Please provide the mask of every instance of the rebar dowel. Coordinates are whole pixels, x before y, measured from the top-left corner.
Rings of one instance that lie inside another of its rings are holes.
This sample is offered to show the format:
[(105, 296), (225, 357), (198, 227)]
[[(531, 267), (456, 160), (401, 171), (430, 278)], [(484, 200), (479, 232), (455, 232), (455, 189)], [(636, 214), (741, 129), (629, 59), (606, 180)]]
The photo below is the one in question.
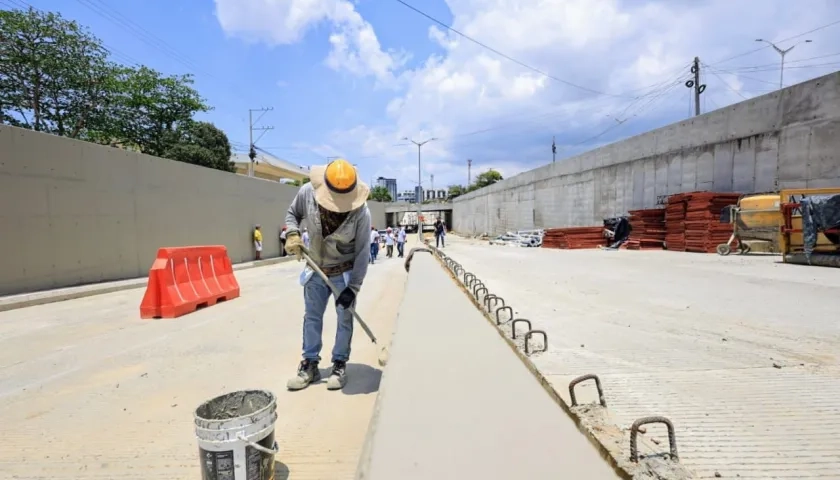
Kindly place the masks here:
[(524, 339), (524, 350), (526, 355), (528, 355), (532, 352), (529, 351), (529, 341), (531, 337), (535, 334), (542, 334), (543, 338), (543, 349), (538, 352), (535, 351), (534, 353), (539, 353), (547, 351), (547, 335), (545, 331), (541, 330), (531, 330), (526, 333)]
[(511, 323), (512, 335), (512, 339), (516, 339), (516, 324), (519, 322), (523, 322), (527, 324), (528, 331), (532, 331), (532, 325), (530, 320), (522, 318), (517, 318), (519, 319), (514, 319)]
[(675, 435), (675, 430), (672, 422), (664, 416), (651, 416), (641, 418), (637, 420), (632, 424), (630, 434), (630, 460), (635, 463), (638, 463), (639, 457), (637, 445), (637, 439), (639, 428), (643, 425), (655, 423), (660, 423), (665, 424), (668, 432), (671, 459), (675, 461), (679, 461)]
[(580, 383), (587, 380), (594, 380), (595, 382), (599, 398), (599, 402), (602, 407), (607, 407), (601, 382), (598, 376), (594, 374), (587, 374), (576, 378), (569, 383), (569, 391), (571, 402), (572, 407), (578, 406), (575, 391), (575, 387)]
[(472, 278), (475, 278), (475, 275), (469, 272), (464, 272), (463, 277), (463, 282), (465, 286), (470, 287), (469, 283)]
[(504, 306), (499, 308), (496, 311), (496, 316), (497, 326), (502, 324), (501, 323), (500, 316), (500, 312), (506, 310), (510, 312), (510, 317), (513, 318), (514, 313), (512, 307), (508, 306)]
[(489, 312), (491, 308), (490, 305), (490, 300), (494, 301), (494, 306), (498, 304), (501, 301), (503, 307), (505, 304), (505, 300), (501, 297), (497, 295), (493, 294), (487, 294), (484, 299), (485, 307), (488, 311)]
[(472, 288), (471, 289), (474, 296), (475, 296), (478, 289), (484, 287), (486, 287), (484, 283), (480, 280), (478, 280), (472, 284)]

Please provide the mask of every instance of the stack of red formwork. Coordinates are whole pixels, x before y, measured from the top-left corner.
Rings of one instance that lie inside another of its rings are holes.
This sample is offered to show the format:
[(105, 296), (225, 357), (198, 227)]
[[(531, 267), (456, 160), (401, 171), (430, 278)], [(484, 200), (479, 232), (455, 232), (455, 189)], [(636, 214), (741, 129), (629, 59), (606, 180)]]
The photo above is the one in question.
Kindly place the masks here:
[(665, 222), (665, 217), (666, 209), (658, 209), (632, 210), (628, 212), (630, 216), (629, 220), (632, 230), (628, 239), (622, 247), (631, 250), (647, 250), (662, 249), (666, 237)]
[(687, 202), (692, 194), (676, 194), (668, 197), (667, 205), (665, 209), (665, 242), (667, 250), (678, 251), (685, 251), (686, 247), (685, 238), (685, 219)]
[(732, 232), (732, 224), (720, 224), (721, 211), (727, 206), (736, 204), (741, 194), (733, 193), (697, 192), (692, 194), (687, 203), (685, 219), (685, 238), (686, 252), (715, 253), (717, 245), (727, 242)]
[(572, 249), (576, 249), (595, 248), (606, 245), (606, 241), (603, 235), (603, 227), (571, 227), (569, 228), (563, 228), (547, 229), (544, 234), (542, 248)]

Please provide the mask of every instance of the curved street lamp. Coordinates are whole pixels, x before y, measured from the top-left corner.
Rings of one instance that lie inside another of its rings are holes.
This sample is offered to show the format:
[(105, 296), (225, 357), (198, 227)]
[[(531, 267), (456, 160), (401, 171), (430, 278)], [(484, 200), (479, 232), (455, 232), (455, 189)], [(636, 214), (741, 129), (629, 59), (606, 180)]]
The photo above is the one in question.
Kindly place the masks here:
[(781, 58), (781, 66), (780, 81), (779, 88), (782, 89), (783, 87), (783, 77), (784, 71), (785, 55), (798, 45), (804, 43), (810, 43), (813, 41), (809, 39), (801, 41), (793, 45), (786, 49), (782, 49), (773, 43), (767, 40), (759, 38), (755, 40), (756, 42), (765, 43), (769, 45), (780, 54)]
[(423, 231), (420, 219), (422, 214), (421, 209), (422, 202), (419, 197), (422, 190), (421, 150), (422, 146), (432, 141), (437, 140), (437, 138), (433, 137), (421, 142), (416, 141), (407, 137), (403, 137), (402, 140), (411, 142), (417, 146), (418, 150), (418, 186), (420, 186), (417, 191), (417, 195), (415, 195), (415, 200), (417, 203), (417, 215), (418, 233), (421, 245), (423, 241)]

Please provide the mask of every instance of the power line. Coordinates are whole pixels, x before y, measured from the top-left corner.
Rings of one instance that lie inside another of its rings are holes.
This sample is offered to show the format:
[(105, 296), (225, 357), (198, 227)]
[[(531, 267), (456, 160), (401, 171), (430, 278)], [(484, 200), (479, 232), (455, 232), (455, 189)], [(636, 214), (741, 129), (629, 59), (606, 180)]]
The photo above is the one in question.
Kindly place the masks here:
[[(200, 68), (198, 64), (144, 27), (101, 0), (77, 0), (77, 2), (89, 9), (107, 21), (116, 25), (122, 29), (126, 30), (143, 43), (168, 57), (186, 68), (191, 72), (216, 81), (233, 88), (229, 89), (242, 100), (248, 100), (238, 92), (243, 91), (242, 87), (232, 84), (221, 78)], [(142, 65), (138, 62), (133, 61), (137, 65)]]
[[(623, 110), (628, 115), (623, 119), (608, 115), (614, 121), (611, 125), (603, 131), (567, 146), (559, 148), (562, 150), (583, 145), (598, 139), (624, 125), (635, 117), (639, 116), (644, 112), (663, 99), (667, 94), (671, 92), (678, 86), (682, 84), (682, 80), (672, 82), (661, 88), (644, 103), (639, 104), (639, 99), (635, 99)], [(486, 143), (485, 141), (480, 140), (464, 143), (455, 143), (460, 148), (473, 145)], [(504, 138), (513, 139), (526, 135), (521, 133), (514, 135), (506, 135), (502, 134)]]
[[(541, 120), (547, 120), (553, 117), (563, 116), (567, 112), (548, 112), (526, 119), (526, 124), (514, 123), (508, 123), (496, 126), (479, 129), (460, 134), (453, 135), (445, 137), (438, 137), (442, 140), (450, 140), (463, 138), (500, 130), (527, 126), (534, 122)], [(656, 88), (645, 94), (635, 98), (626, 105), (621, 111), (609, 116), (619, 122), (623, 122), (629, 110), (644, 100), (652, 96), (657, 97), (665, 91), (684, 82), (680, 77), (685, 72), (680, 72), (679, 76), (653, 85)]]
[(742, 98), (746, 100), (748, 98), (739, 91), (734, 88), (725, 80), (712, 68), (709, 65), (703, 64), (705, 68), (711, 72), (715, 76), (729, 89), (738, 95)]
[[(793, 63), (798, 63), (831, 57), (840, 56), (840, 52), (834, 53), (801, 59), (791, 60), (786, 60), (785, 63), (787, 65)], [(779, 66), (779, 62), (770, 63), (750, 66), (731, 67), (731, 69), (737, 70), (758, 68), (777, 67)]]
[[(823, 68), (834, 67), (840, 65), (840, 62), (832, 62), (828, 63), (805, 65), (785, 66), (784, 69), (798, 69), (819, 68)], [(737, 69), (733, 69), (737, 72), (742, 71), (748, 73), (766, 72), (777, 71), (781, 70), (781, 67), (777, 65), (778, 66), (772, 67), (761, 68), (745, 69), (741, 70)]]
[[(673, 78), (668, 80), (644, 87), (645, 89), (655, 87), (649, 92), (633, 99), (621, 113), (614, 116), (618, 118), (623, 118), (629, 108), (648, 97), (657, 94), (664, 87), (670, 86), (675, 81)], [(508, 123), (493, 127), (482, 128), (454, 135), (437, 137), (442, 140), (448, 140), (467, 137), (509, 128), (519, 124), (519, 122), (513, 123)], [(542, 113), (534, 116), (529, 115), (521, 120), (525, 120), (528, 124), (543, 119), (547, 119), (564, 115), (567, 112), (558, 112), (554, 111)], [(676, 84), (683, 81), (677, 78)], [(679, 70), (683, 70), (688, 67), (686, 65)]]
[(616, 97), (625, 97), (626, 95), (613, 94), (593, 89), (562, 79), (514, 58), (484, 43), (469, 36), (411, 5), (403, 0), (394, 0), (397, 2), (431, 21), (469, 41), (508, 60), (545, 77), (574, 88), (600, 95)]
[[(781, 43), (799, 38), (803, 36), (807, 35), (832, 26), (840, 24), (840, 20), (837, 20), (830, 23), (820, 26), (808, 31), (780, 40), (775, 41), (772, 43)], [(710, 64), (715, 65), (727, 62), (731, 60), (745, 56), (770, 48), (769, 44), (761, 47), (744, 52)]]
[[(140, 66), (141, 64), (138, 60), (111, 46), (99, 39), (103, 49), (110, 55), (130, 65)], [(31, 8), (33, 10), (42, 13), (48, 13), (22, 0), (4, 0), (10, 3), (15, 7), (23, 9)]]

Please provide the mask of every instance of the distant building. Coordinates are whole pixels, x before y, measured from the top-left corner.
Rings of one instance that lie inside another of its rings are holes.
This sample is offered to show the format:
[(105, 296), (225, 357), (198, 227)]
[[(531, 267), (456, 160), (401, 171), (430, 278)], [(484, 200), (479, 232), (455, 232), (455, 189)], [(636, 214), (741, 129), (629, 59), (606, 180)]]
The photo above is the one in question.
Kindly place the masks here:
[(378, 177), (376, 180), (376, 186), (382, 187), (386, 189), (389, 193), (393, 202), (398, 200), (397, 189), (397, 183), (396, 179), (385, 178), (383, 177)]
[(397, 197), (397, 201), (399, 202), (403, 202), (414, 203), (415, 201), (415, 193), (416, 192), (408, 190), (410, 191), (405, 191), (398, 194)]
[(436, 198), (439, 200), (445, 200), (448, 196), (448, 191), (444, 189), (440, 189), (436, 191)]

